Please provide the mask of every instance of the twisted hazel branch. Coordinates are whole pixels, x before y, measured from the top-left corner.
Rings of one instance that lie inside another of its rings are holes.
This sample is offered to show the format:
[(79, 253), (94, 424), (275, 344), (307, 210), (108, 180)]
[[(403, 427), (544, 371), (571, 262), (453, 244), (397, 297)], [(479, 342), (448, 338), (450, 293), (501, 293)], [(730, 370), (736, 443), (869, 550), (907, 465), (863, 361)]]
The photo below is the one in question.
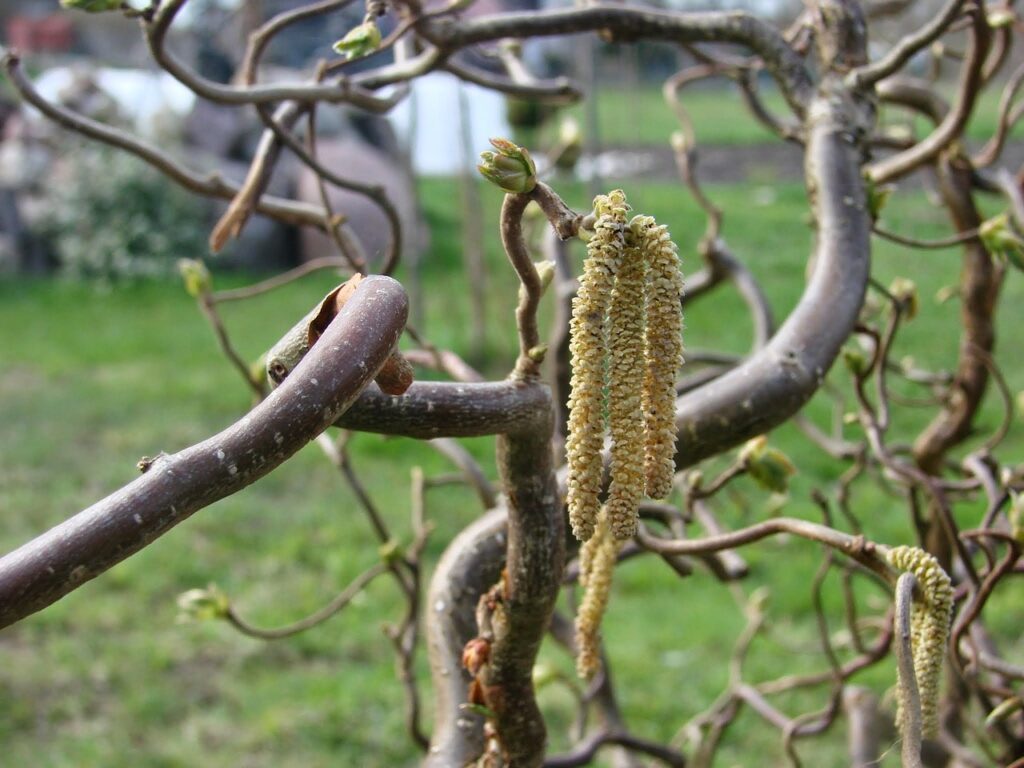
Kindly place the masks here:
[(888, 550), (883, 546), (870, 541), (859, 535), (854, 536), (823, 525), (796, 518), (779, 517), (733, 531), (697, 539), (665, 539), (651, 534), (641, 525), (636, 538), (642, 546), (656, 553), (694, 556), (732, 549), (778, 534), (787, 533), (823, 544), (855, 560), (890, 583), (893, 576), (892, 570), (883, 556)]
[(519, 302), (516, 311), (517, 327), (519, 335), (520, 351), (515, 370), (516, 377), (531, 379), (539, 376), (539, 364), (542, 359), (545, 348), (541, 346), (537, 320), (537, 311), (546, 283), (533, 263), (522, 232), (522, 218), (527, 205), (532, 201), (537, 203), (561, 239), (565, 240), (577, 233), (580, 225), (581, 217), (573, 212), (549, 186), (537, 181), (528, 192), (507, 194), (503, 202), (500, 220), (500, 232), (504, 250), (521, 283)]
[(504, 509), (495, 509), (468, 526), (449, 544), (437, 565), (430, 583), (426, 608), (425, 625), (434, 696), (434, 729), (424, 768), (446, 768), (471, 764), (484, 750), (482, 715), (463, 707), (472, 678), (462, 663), (463, 647), (478, 634), (475, 611), (479, 599), (500, 576), (504, 561), (506, 516)]
[(0, 559), (0, 629), (39, 611), (147, 545), (198, 510), (245, 487), (270, 472), (324, 430), (346, 410), (387, 360), (399, 337), (407, 316), (407, 300), (401, 285), (386, 277), (374, 277), (365, 279), (311, 350), (280, 387), (230, 428), (174, 455), (162, 455), (148, 464), (143, 475), (110, 496)]
[(949, 0), (943, 9), (927, 24), (912, 34), (905, 37), (884, 56), (875, 62), (855, 69), (846, 77), (853, 88), (866, 88), (899, 71), (916, 53), (932, 43), (947, 31), (960, 14), (967, 0)]
[(547, 387), (533, 384), (547, 395), (532, 427), (497, 436), (497, 463), (507, 497), (508, 519), (508, 541), (504, 577), (496, 589), (500, 603), (489, 609), (488, 617), (494, 636), (489, 659), (477, 675), (487, 707), (495, 713), (493, 723), (510, 768), (540, 768), (546, 749), (546, 727), (535, 697), (532, 674), (539, 647), (548, 627), (561, 584), (564, 562), (565, 536), (561, 502), (557, 492), (550, 438), (553, 427), (553, 409)]
[(711, 384), (687, 393), (676, 402), (677, 441), (675, 463), (679, 470), (766, 432), (793, 416), (819, 388), (841, 347), (856, 324), (868, 279), (871, 221), (867, 211), (856, 136), (858, 106), (843, 91), (829, 95), (827, 87), (824, 94), (812, 102), (808, 111), (808, 138), (804, 164), (818, 227), (813, 272), (801, 300), (776, 334), (765, 347)]

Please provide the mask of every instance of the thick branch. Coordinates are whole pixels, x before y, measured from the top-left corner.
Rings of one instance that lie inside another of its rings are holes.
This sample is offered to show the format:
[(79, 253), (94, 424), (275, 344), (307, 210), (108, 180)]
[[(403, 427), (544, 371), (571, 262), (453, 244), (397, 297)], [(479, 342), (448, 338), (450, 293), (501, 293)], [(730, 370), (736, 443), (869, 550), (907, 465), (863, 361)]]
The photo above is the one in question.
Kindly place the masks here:
[(386, 395), (372, 383), (335, 425), (353, 430), (418, 438), (486, 436), (525, 429), (536, 420), (539, 410), (550, 397), (545, 388), (510, 381), (481, 383), (439, 382), (416, 382), (401, 396)]
[(463, 530), (446, 549), (431, 580), (426, 607), (425, 625), (434, 694), (434, 729), (430, 747), (424, 764), (424, 768), (447, 768), (471, 764), (483, 751), (482, 717), (464, 707), (472, 678), (462, 665), (462, 649), (477, 633), (475, 610), (479, 599), (498, 579), (504, 565), (506, 514), (502, 509), (492, 511)]
[(247, 486), (277, 467), (337, 419), (374, 377), (397, 342), (407, 315), (407, 302), (402, 286), (386, 277), (366, 278), (319, 340), (283, 384), (242, 419), (219, 434), (171, 456), (162, 455), (149, 465), (143, 476), (103, 500), (0, 559), (0, 627), (6, 626), (52, 603), (145, 546), (196, 511)]
[(767, 346), (715, 382), (684, 395), (677, 402), (677, 468), (684, 468), (776, 427), (796, 413), (818, 389), (840, 349), (856, 323), (868, 279), (871, 221), (867, 215), (858, 148), (851, 140), (856, 119), (851, 106), (838, 96), (818, 98), (811, 104), (805, 165), (819, 230), (812, 277), (799, 303)]
[[(554, 423), (549, 394), (543, 412), (545, 418), (528, 430), (499, 436), (497, 440), (498, 465), (507, 494), (508, 520), (507, 556), (500, 604), (489, 615), (494, 638), (489, 661), (478, 676), (487, 706), (495, 713), (494, 723), (510, 768), (540, 768), (546, 750), (546, 727), (533, 690), (532, 671), (559, 592), (564, 564), (565, 532), (561, 501), (557, 492), (550, 441)], [(534, 384), (546, 394), (548, 388)]]

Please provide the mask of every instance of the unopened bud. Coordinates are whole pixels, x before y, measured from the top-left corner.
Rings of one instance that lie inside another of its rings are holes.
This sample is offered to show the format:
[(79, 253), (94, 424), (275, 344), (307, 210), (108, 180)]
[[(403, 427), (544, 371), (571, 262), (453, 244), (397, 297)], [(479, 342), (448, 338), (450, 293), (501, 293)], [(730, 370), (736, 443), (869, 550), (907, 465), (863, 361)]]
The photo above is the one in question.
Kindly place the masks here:
[(1012, 228), (1007, 214), (1003, 213), (983, 222), (979, 228), (978, 234), (985, 247), (991, 255), (1009, 262), (1019, 269), (1024, 270), (1024, 241)]
[(916, 285), (912, 280), (902, 277), (896, 277), (892, 282), (888, 290), (892, 295), (900, 304), (902, 309), (908, 319), (914, 318), (917, 314), (919, 306), (918, 294)]
[(768, 445), (766, 436), (762, 435), (748, 441), (741, 449), (739, 453), (739, 459), (748, 473), (762, 488), (777, 493), (787, 493), (789, 477), (796, 473), (796, 468), (784, 453)]
[(201, 621), (224, 618), (228, 615), (229, 607), (228, 596), (215, 585), (211, 584), (205, 589), (193, 589), (180, 594), (177, 599), (177, 605), (179, 609), (179, 621)]
[(866, 189), (868, 210), (872, 220), (877, 220), (895, 190), (894, 185), (877, 185), (869, 175), (866, 180)]
[(532, 191), (537, 182), (536, 167), (527, 150), (505, 139), (496, 138), (489, 140), (497, 152), (485, 151), (480, 154), (481, 161), (477, 166), (478, 171), (488, 180), (507, 192), (514, 193), (526, 193)]
[(987, 11), (986, 16), (986, 22), (990, 28), (995, 29), (1012, 26), (1016, 20), (1015, 14), (1011, 9), (1005, 8), (1000, 8)]
[(382, 37), (379, 29), (375, 21), (369, 20), (353, 28), (340, 40), (334, 43), (333, 50), (347, 59), (352, 59), (362, 57), (374, 52), (380, 45)]
[(212, 278), (208, 269), (202, 261), (193, 259), (180, 259), (177, 264), (178, 270), (183, 279), (186, 292), (194, 298), (198, 298), (212, 290)]

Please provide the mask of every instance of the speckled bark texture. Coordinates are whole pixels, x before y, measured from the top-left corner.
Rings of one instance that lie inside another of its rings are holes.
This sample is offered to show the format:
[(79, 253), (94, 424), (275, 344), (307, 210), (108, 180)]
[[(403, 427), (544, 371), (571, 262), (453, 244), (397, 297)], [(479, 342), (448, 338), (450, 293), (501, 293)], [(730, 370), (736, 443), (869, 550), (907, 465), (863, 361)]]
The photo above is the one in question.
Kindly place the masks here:
[(408, 303), (402, 286), (388, 277), (367, 278), (314, 347), (277, 390), (232, 426), (217, 435), (173, 455), (162, 455), (148, 464), (146, 473), (110, 496), (0, 559), (0, 627), (6, 626), (50, 604), (142, 548), (198, 510), (245, 487), (271, 471), (328, 427), (347, 409), (387, 359), (405, 324)]

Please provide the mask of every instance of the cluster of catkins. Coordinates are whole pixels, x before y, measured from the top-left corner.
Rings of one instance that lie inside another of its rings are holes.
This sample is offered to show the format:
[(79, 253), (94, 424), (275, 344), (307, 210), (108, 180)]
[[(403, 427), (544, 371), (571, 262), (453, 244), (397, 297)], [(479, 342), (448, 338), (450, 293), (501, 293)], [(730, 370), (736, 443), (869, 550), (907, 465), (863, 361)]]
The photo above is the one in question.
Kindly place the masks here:
[[(682, 359), (682, 323), (680, 299), (684, 287), (677, 250), (666, 228), (647, 215), (626, 219), (630, 209), (620, 189), (594, 199), (596, 220), (572, 313), (570, 349), (573, 367), (566, 448), (569, 470), (567, 504), (573, 533), (582, 542), (580, 583), (587, 589), (577, 617), (578, 670), (587, 679), (599, 669), (598, 630), (608, 597), (612, 570), (620, 544), (635, 535), (641, 498), (664, 498), (670, 492), (674, 470), (675, 428), (674, 424), (675, 378)], [(602, 483), (602, 454), (607, 425), (611, 443), (610, 484), (604, 505), (599, 501)]]
[[(937, 727), (937, 707), (941, 672), (949, 634), (953, 603), (953, 592), (950, 578), (932, 555), (916, 547), (902, 546), (888, 550), (887, 560), (895, 567), (913, 574), (917, 579), (920, 596), (916, 597), (911, 612), (911, 644), (914, 671), (919, 691), (924, 735), (935, 734)], [(897, 722), (902, 727), (904, 714), (898, 711)]]

